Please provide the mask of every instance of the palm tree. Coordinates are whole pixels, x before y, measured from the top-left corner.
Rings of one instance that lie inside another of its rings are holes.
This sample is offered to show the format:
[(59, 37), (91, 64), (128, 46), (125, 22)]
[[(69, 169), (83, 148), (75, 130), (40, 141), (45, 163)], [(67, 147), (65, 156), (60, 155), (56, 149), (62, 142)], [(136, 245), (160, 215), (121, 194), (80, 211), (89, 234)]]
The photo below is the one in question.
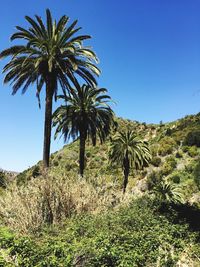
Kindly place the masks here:
[(23, 40), (25, 44), (15, 45), (5, 50), (0, 53), (0, 58), (11, 56), (10, 62), (4, 66), (3, 73), (7, 73), (4, 79), (4, 83), (10, 83), (12, 86), (12, 93), (13, 95), (21, 88), (24, 94), (28, 88), (30, 84), (36, 84), (38, 101), (40, 107), (40, 101), (39, 96), (43, 86), (46, 86), (45, 122), (44, 125), (44, 140), (43, 159), (44, 167), (48, 167), (49, 163), (52, 117), (52, 105), (53, 97), (57, 98), (58, 85), (60, 85), (64, 94), (69, 91), (72, 85), (78, 86), (77, 77), (81, 77), (85, 82), (92, 86), (96, 85), (95, 75), (99, 76), (100, 72), (95, 65), (98, 61), (94, 52), (90, 49), (82, 45), (83, 41), (91, 37), (88, 35), (74, 35), (82, 28), (76, 28), (77, 20), (73, 22), (70, 26), (66, 26), (70, 18), (66, 16), (62, 16), (58, 22), (52, 19), (51, 13), (47, 8), (46, 13), (46, 25), (39, 16), (36, 15), (34, 20), (28, 16), (25, 17), (29, 24), (28, 30), (18, 26), (16, 28), (18, 31), (11, 36), (11, 41), (18, 39)]
[(162, 202), (169, 203), (183, 203), (183, 196), (180, 187), (165, 180), (162, 180), (157, 184), (153, 190), (157, 199)]
[(124, 175), (123, 189), (123, 193), (125, 193), (128, 182), (128, 178), (130, 171), (131, 168), (139, 169), (143, 167), (145, 165), (147, 165), (151, 158), (150, 150), (149, 150), (147, 142), (145, 142), (141, 140), (135, 135), (133, 131), (128, 130), (124, 132), (119, 132), (116, 134), (112, 140), (110, 149), (109, 154), (109, 156), (111, 163), (121, 165)]
[(68, 96), (61, 96), (66, 102), (66, 104), (61, 106), (54, 112), (53, 117), (53, 126), (56, 126), (55, 139), (60, 132), (64, 136), (64, 140), (67, 141), (70, 136), (74, 141), (78, 136), (80, 140), (79, 163), (79, 171), (81, 176), (83, 176), (85, 166), (84, 162), (85, 156), (85, 147), (86, 139), (89, 138), (92, 140), (92, 143), (95, 147), (97, 136), (102, 144), (110, 132), (114, 122), (113, 117), (114, 114), (108, 103), (111, 100), (110, 96), (106, 95), (107, 90), (103, 88), (98, 89), (98, 88), (87, 85), (83, 85), (82, 87), (78, 87), (76, 90), (72, 90)]

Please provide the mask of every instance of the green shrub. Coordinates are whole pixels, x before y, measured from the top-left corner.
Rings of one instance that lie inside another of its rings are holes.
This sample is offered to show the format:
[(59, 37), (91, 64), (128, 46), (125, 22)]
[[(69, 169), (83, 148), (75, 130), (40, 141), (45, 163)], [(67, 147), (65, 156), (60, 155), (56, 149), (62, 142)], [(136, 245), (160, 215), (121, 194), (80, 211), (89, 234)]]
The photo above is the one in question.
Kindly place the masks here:
[(190, 147), (189, 147), (188, 151), (188, 155), (192, 157), (196, 157), (198, 155), (198, 151), (196, 146), (192, 146)]
[(172, 146), (168, 144), (165, 144), (163, 145), (159, 148), (158, 153), (160, 156), (165, 156), (171, 154), (172, 154), (173, 150), (173, 147)]
[(177, 164), (175, 159), (174, 156), (169, 156), (171, 157), (167, 157), (165, 162), (162, 167), (161, 171), (163, 175), (168, 175), (175, 169)]
[(174, 183), (179, 184), (181, 180), (180, 175), (176, 174), (172, 176), (171, 179), (173, 182)]
[(193, 173), (194, 180), (198, 188), (200, 189), (200, 162), (198, 162), (195, 167)]
[(56, 159), (55, 161), (54, 159), (53, 164), (55, 167), (59, 166), (59, 163)]
[(185, 166), (185, 171), (190, 174), (193, 172), (196, 165), (196, 161), (192, 161), (194, 162), (191, 162)]
[(62, 155), (58, 155), (58, 160), (60, 161), (62, 159)]
[(174, 156), (170, 156), (166, 158), (166, 162), (170, 164), (170, 165), (173, 169), (176, 168), (177, 163), (175, 157)]
[(68, 163), (65, 165), (65, 169), (68, 171), (70, 171), (72, 169), (72, 165)]
[(195, 146), (200, 147), (200, 131), (198, 130), (194, 131), (192, 131), (188, 133), (186, 137), (185, 136), (184, 144), (190, 146)]
[(158, 151), (159, 155), (163, 156), (171, 154), (173, 151), (177, 146), (177, 145), (173, 138), (172, 138), (168, 136), (164, 136), (166, 137), (162, 138), (160, 142), (159, 141), (160, 145), (159, 149)]
[[(94, 215), (75, 216), (71, 219), (67, 221), (63, 229), (52, 228), (40, 233), (40, 238), (18, 237), (0, 228), (0, 247), (6, 249), (10, 257), (13, 261), (13, 267), (17, 261), (18, 266), (23, 266), (30, 267), (34, 266), (69, 267), (75, 266), (100, 267), (112, 267), (155, 266), (161, 266), (176, 266), (178, 260), (189, 243), (198, 245), (195, 241), (195, 235), (190, 233), (186, 224), (177, 224), (170, 223), (168, 219), (158, 211), (158, 205), (146, 197), (134, 201), (127, 207), (122, 208), (117, 211), (110, 211), (104, 214)], [(200, 251), (196, 249), (195, 252)]]
[(158, 150), (158, 145), (155, 145), (155, 144), (151, 146), (150, 151), (151, 149), (151, 155), (154, 156), (152, 157), (157, 156)]
[(182, 158), (183, 157), (183, 153), (181, 151), (177, 151), (175, 155), (176, 158)]
[(92, 155), (93, 154), (89, 151), (86, 152), (86, 157), (91, 157)]
[(189, 146), (183, 146), (182, 149), (183, 152), (186, 153), (188, 152), (189, 148)]
[(162, 175), (166, 176), (170, 174), (174, 169), (170, 164), (170, 163), (165, 162), (163, 165), (161, 170), (162, 174)]
[(150, 163), (154, 166), (156, 167), (160, 166), (161, 162), (161, 158), (159, 157), (153, 157)]
[(2, 188), (6, 188), (7, 182), (6, 176), (4, 172), (2, 171), (0, 171), (0, 187)]
[(40, 167), (37, 165), (33, 168), (32, 175), (35, 179), (37, 177), (41, 174), (40, 170)]
[(147, 177), (147, 182), (148, 190), (152, 190), (161, 180), (162, 178), (162, 174), (160, 172), (156, 172), (154, 171), (150, 173)]

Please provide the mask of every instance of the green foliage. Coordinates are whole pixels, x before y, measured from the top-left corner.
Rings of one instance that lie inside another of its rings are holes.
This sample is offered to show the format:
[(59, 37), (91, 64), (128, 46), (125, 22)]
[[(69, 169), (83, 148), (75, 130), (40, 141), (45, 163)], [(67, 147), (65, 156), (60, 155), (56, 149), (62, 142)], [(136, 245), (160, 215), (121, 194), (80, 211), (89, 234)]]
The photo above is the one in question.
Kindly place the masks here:
[(150, 173), (147, 177), (147, 181), (148, 189), (151, 191), (155, 186), (161, 182), (162, 178), (162, 173), (160, 172), (156, 172), (154, 171)]
[(121, 166), (124, 173), (123, 193), (125, 193), (127, 184), (128, 184), (128, 177), (132, 168), (137, 170), (142, 168), (148, 166), (149, 161), (151, 160), (151, 156), (149, 148), (147, 142), (143, 141), (137, 136), (135, 134), (133, 131), (128, 130), (123, 132), (118, 132), (112, 139), (110, 148), (109, 153), (109, 157), (111, 164)]
[(192, 146), (188, 148), (188, 155), (192, 157), (195, 157), (199, 154), (196, 146)]
[(59, 167), (59, 161), (58, 160), (54, 160), (53, 162), (53, 166), (57, 167), (58, 165)]
[(128, 207), (122, 208), (118, 211), (92, 216), (91, 215), (77, 216), (67, 221), (65, 226), (61, 230), (54, 228), (41, 232), (39, 237), (18, 237), (14, 235), (7, 230), (0, 228), (0, 247), (7, 251), (9, 257), (16, 263), (20, 266), (33, 267), (31, 266), (59, 267), (64, 266), (69, 267), (76, 266), (99, 267), (105, 266), (109, 267), (114, 266), (118, 267), (151, 266), (176, 266), (178, 260), (187, 245), (194, 245), (197, 253), (199, 254), (198, 243), (195, 243), (195, 235), (189, 233), (187, 224), (173, 224), (168, 221), (167, 218), (158, 212), (158, 206), (148, 198), (143, 198), (135, 201)]
[(176, 168), (177, 163), (175, 157), (174, 156), (170, 156), (166, 158), (166, 162), (169, 163), (172, 168)]
[(161, 158), (156, 156), (152, 158), (150, 163), (154, 166), (157, 167), (159, 167), (161, 163)]
[(165, 156), (171, 154), (173, 151), (175, 147), (176, 149), (176, 143), (172, 137), (165, 136), (164, 139), (163, 137), (159, 143), (160, 143), (160, 146), (158, 150), (158, 154), (162, 156)]
[(179, 184), (181, 180), (180, 175), (176, 174), (172, 176), (171, 179), (173, 182), (174, 183)]
[(113, 126), (115, 125), (114, 120), (114, 114), (111, 108), (107, 103), (111, 100), (110, 96), (106, 95), (107, 91), (105, 88), (99, 88), (85, 84), (72, 90), (68, 96), (62, 96), (58, 97), (65, 100), (65, 104), (57, 108), (53, 115), (53, 124), (56, 128), (55, 134), (55, 138), (60, 134), (64, 136), (64, 141), (67, 141), (70, 137), (74, 140), (79, 138), (79, 145), (80, 154), (79, 161), (79, 172), (82, 176), (85, 168), (85, 147), (87, 139), (91, 139), (93, 145), (95, 146), (98, 138), (101, 143), (105, 142), (106, 138), (111, 132)]
[(196, 165), (196, 161), (193, 161), (191, 162), (185, 166), (185, 171), (190, 174), (193, 172)]
[(158, 145), (154, 144), (150, 146), (152, 147), (150, 148), (152, 156), (154, 157), (157, 156), (158, 152)]
[(6, 188), (7, 183), (7, 179), (5, 173), (2, 171), (0, 171), (0, 187), (2, 188)]
[(188, 152), (189, 148), (189, 146), (183, 146), (182, 149), (183, 152), (186, 153)]
[(198, 162), (195, 167), (193, 173), (194, 180), (200, 191), (200, 162)]
[(183, 201), (183, 195), (181, 191), (180, 187), (179, 187), (175, 184), (173, 184), (167, 181), (163, 180), (155, 186), (154, 191), (156, 197), (162, 204), (162, 202), (171, 203), (182, 203)]
[(195, 146), (200, 147), (200, 130), (195, 130), (197, 131), (192, 131), (188, 133), (186, 137), (185, 136), (184, 144), (190, 146)]
[(161, 171), (163, 175), (168, 175), (175, 169), (177, 164), (175, 159), (174, 156), (169, 156), (171, 157), (167, 157), (165, 162), (162, 167)]
[(36, 167), (35, 165), (32, 172), (32, 176), (35, 178), (38, 177), (41, 173), (40, 168), (37, 164)]
[(175, 156), (178, 160), (179, 159), (183, 157), (183, 154), (180, 150), (176, 152)]
[(54, 20), (49, 9), (46, 9), (46, 23), (44, 23), (40, 17), (36, 15), (33, 19), (28, 16), (24, 16), (28, 24), (27, 29), (17, 26), (17, 31), (11, 37), (11, 41), (18, 39), (19, 44), (10, 47), (0, 52), (0, 59), (11, 56), (11, 60), (3, 67), (3, 73), (6, 73), (3, 83), (11, 83), (13, 96), (20, 88), (24, 94), (30, 85), (36, 84), (36, 94), (40, 107), (40, 95), (42, 88), (46, 86), (46, 102), (44, 142), (44, 166), (49, 168), (49, 158), (51, 131), (52, 104), (53, 96), (57, 99), (58, 87), (59, 85), (66, 96), (66, 91), (70, 91), (72, 84), (78, 88), (77, 76), (88, 84), (94, 86), (97, 84), (96, 77), (100, 75), (100, 71), (97, 67), (98, 60), (96, 54), (88, 47), (83, 47), (83, 41), (92, 38), (88, 35), (75, 35), (81, 28), (76, 28), (77, 20), (70, 25), (67, 24), (69, 17), (63, 16), (58, 20)]

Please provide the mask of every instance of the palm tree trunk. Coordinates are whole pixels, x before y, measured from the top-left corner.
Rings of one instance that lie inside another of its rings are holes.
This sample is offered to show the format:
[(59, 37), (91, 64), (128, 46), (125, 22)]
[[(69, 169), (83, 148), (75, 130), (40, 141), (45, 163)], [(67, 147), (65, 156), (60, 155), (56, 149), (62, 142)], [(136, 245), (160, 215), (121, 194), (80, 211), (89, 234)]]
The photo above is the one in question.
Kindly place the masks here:
[(124, 172), (124, 177), (123, 190), (123, 194), (125, 194), (127, 185), (128, 183), (128, 178), (130, 170), (130, 165), (128, 157), (128, 155), (126, 155), (126, 159), (125, 157), (123, 164)]
[(84, 170), (85, 166), (85, 147), (86, 137), (85, 133), (81, 131), (80, 134), (80, 143), (79, 158), (79, 172), (82, 177), (83, 177)]
[(43, 156), (43, 164), (44, 168), (48, 168), (49, 166), (50, 149), (51, 139), (51, 134), (52, 116), (52, 103), (53, 93), (51, 89), (51, 85), (50, 82), (47, 82), (46, 85), (46, 97), (45, 110), (45, 114), (44, 133), (44, 137)]

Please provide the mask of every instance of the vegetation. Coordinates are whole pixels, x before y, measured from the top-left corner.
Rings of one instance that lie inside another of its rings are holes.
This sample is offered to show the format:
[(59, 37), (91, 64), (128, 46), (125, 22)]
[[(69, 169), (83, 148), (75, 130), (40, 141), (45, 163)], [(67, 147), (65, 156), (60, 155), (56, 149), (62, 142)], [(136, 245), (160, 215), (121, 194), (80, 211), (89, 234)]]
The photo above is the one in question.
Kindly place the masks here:
[[(61, 266), (113, 267), (154, 266), (200, 266), (200, 250), (199, 246), (200, 214), (200, 114), (192, 115), (170, 123), (150, 124), (116, 118), (109, 105), (111, 99), (106, 89), (97, 87), (96, 77), (100, 72), (96, 66), (97, 60), (95, 53), (83, 45), (83, 41), (91, 37), (87, 35), (75, 36), (80, 28), (76, 28), (77, 20), (67, 27), (69, 18), (65, 15), (57, 22), (52, 19), (51, 12), (46, 10), (46, 25), (38, 15), (33, 19), (26, 16), (29, 26), (28, 30), (17, 26), (17, 32), (12, 35), (11, 40), (20, 39), (20, 44), (0, 52), (0, 58), (11, 56), (10, 62), (5, 66), (3, 71), (6, 75), (4, 81), (11, 83), (14, 95), (21, 87), (24, 94), (31, 84), (36, 84), (38, 100), (42, 89), (45, 85), (46, 95), (45, 114), (44, 151), (43, 161), (17, 175), (0, 170), (0, 266), (48, 267)], [(50, 142), (52, 122), (56, 129), (55, 137), (63, 134), (65, 142), (72, 137), (72, 142), (50, 156)], [(53, 96), (64, 100), (65, 104), (57, 108), (52, 117), (52, 108)], [(63, 92), (62, 96), (57, 96), (59, 85)], [(125, 177), (121, 177), (121, 168)], [(79, 84), (82, 79), (86, 84)], [(120, 191), (123, 181), (123, 192)]]
[(130, 171), (131, 168), (140, 169), (146, 164), (150, 161), (151, 157), (150, 151), (148, 147), (147, 143), (141, 140), (135, 135), (133, 131), (127, 130), (129, 131), (124, 132), (120, 132), (115, 135), (112, 140), (109, 157), (111, 162), (117, 164), (121, 166), (124, 173), (123, 193), (125, 193), (128, 182), (128, 178)]
[(6, 188), (7, 183), (6, 174), (2, 171), (0, 171), (0, 187), (2, 188)]
[(200, 147), (200, 131), (191, 131), (193, 132), (189, 132), (185, 138), (184, 143), (186, 145), (191, 146), (195, 146)]
[[(177, 263), (184, 264), (184, 257), (194, 266), (198, 266), (199, 247), (197, 241), (197, 235), (192, 233), (189, 229), (187, 224), (183, 223), (177, 224), (172, 222), (165, 216), (159, 212), (159, 207), (154, 202), (147, 198), (143, 198), (131, 202), (129, 206), (122, 207), (116, 211), (111, 211), (107, 213), (95, 215), (79, 215), (66, 221), (62, 227), (53, 227), (50, 229), (45, 229), (37, 236), (26, 236), (20, 237), (4, 228), (0, 230), (1, 260), (6, 266), (40, 266), (117, 266), (125, 267), (136, 266), (176, 266)], [(178, 219), (176, 211), (173, 216), (174, 220)], [(184, 250), (189, 245), (189, 250)]]
[[(79, 141), (76, 140), (51, 156), (52, 167), (49, 169), (47, 178), (41, 175), (42, 162), (18, 175), (15, 183), (10, 183), (0, 199), (0, 205), (1, 223), (9, 228), (0, 227), (0, 257), (2, 266), (42, 266), (162, 266), (174, 266), (181, 265), (198, 266), (200, 256), (198, 236), (200, 227), (199, 222), (200, 218), (199, 214), (200, 202), (198, 184), (198, 158), (191, 155), (175, 142), (171, 142), (172, 153), (164, 156), (157, 156), (159, 148), (163, 144), (165, 125), (161, 129), (157, 126), (153, 129), (147, 123), (145, 130), (141, 124), (117, 118), (118, 130), (133, 129), (136, 135), (146, 139), (151, 131), (158, 133), (149, 139), (149, 145), (154, 151), (151, 162), (158, 157), (162, 162), (157, 166), (151, 164), (143, 170), (138, 168), (133, 172), (130, 168), (131, 179), (126, 189), (126, 194), (122, 194), (121, 189), (122, 181), (118, 164), (110, 164), (108, 160), (108, 145), (112, 146), (112, 141), (115, 137), (108, 139), (100, 146), (99, 142), (94, 148), (89, 142), (86, 154), (87, 167), (83, 180), (77, 174), (79, 163)], [(171, 134), (178, 136), (179, 131), (175, 128)], [(182, 157), (175, 156), (178, 151)], [(166, 172), (166, 168), (170, 168), (170, 172)]]
[(21, 39), (26, 43), (18, 45), (15, 45), (5, 50), (0, 53), (0, 59), (11, 55), (11, 59), (9, 63), (5, 65), (3, 72), (7, 73), (4, 80), (4, 83), (10, 83), (13, 89), (12, 94), (14, 94), (21, 88), (24, 94), (30, 85), (31, 84), (36, 84), (38, 100), (41, 91), (44, 85), (46, 86), (45, 91), (46, 96), (45, 111), (44, 142), (43, 159), (44, 167), (49, 167), (50, 146), (52, 117), (52, 106), (53, 96), (57, 99), (58, 84), (62, 89), (64, 94), (66, 94), (66, 90), (70, 91), (71, 84), (74, 84), (77, 88), (78, 84), (76, 76), (83, 78), (90, 85), (96, 85), (95, 75), (99, 75), (100, 71), (93, 63), (98, 61), (94, 52), (87, 47), (87, 48), (82, 45), (83, 41), (91, 37), (88, 35), (84, 35), (74, 36), (81, 28), (75, 28), (77, 21), (74, 21), (71, 25), (66, 27), (70, 17), (64, 16), (57, 22), (52, 19), (51, 13), (47, 8), (46, 13), (46, 25), (39, 16), (36, 15), (34, 20), (28, 16), (25, 17), (29, 24), (29, 28), (27, 29), (17, 26), (17, 32), (12, 35), (11, 40)]
[(83, 176), (85, 165), (85, 144), (87, 139), (91, 139), (94, 146), (96, 145), (97, 136), (102, 144), (110, 132), (114, 123), (113, 112), (108, 104), (110, 97), (104, 94), (107, 90), (103, 88), (93, 88), (84, 84), (83, 86), (75, 90), (71, 90), (70, 96), (63, 96), (66, 103), (57, 109), (54, 113), (53, 123), (56, 128), (55, 138), (60, 132), (64, 136), (64, 140), (67, 141), (71, 137), (75, 140), (78, 136), (80, 140), (79, 157), (79, 171), (81, 176)]

